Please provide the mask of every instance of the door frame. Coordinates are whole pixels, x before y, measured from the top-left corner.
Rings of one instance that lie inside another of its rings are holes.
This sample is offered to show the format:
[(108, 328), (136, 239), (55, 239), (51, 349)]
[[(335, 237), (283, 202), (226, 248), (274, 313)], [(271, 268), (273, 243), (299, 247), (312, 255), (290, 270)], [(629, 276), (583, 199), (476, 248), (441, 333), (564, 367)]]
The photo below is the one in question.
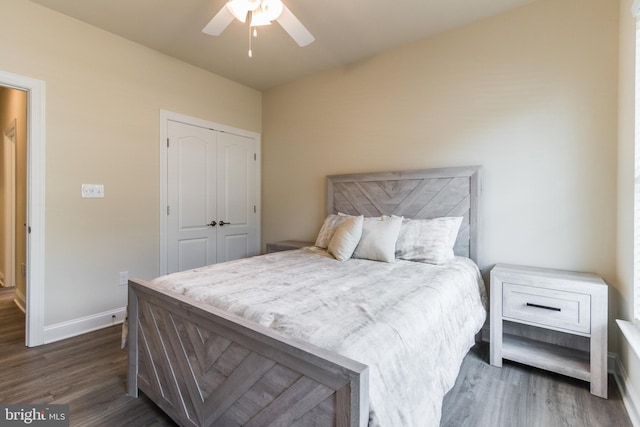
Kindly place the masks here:
[(4, 285), (15, 287), (16, 285), (15, 263), (16, 259), (16, 131), (16, 119), (14, 118), (3, 132), (2, 146), (3, 158), (3, 179), (5, 184), (4, 189), (4, 223), (3, 225), (5, 237), (4, 248)]
[(168, 259), (167, 254), (168, 248), (167, 217), (168, 195), (167, 183), (168, 173), (168, 122), (173, 121), (191, 125), (234, 134), (255, 139), (256, 143), (256, 213), (259, 219), (256, 226), (259, 239), (258, 247), (261, 247), (261, 135), (258, 133), (229, 126), (177, 113), (164, 110), (160, 110), (160, 137), (159, 141), (160, 153), (160, 203), (159, 207), (160, 241), (160, 253), (159, 255), (160, 275), (165, 275), (168, 271)]
[(27, 220), (26, 311), (25, 344), (30, 347), (44, 344), (45, 244), (45, 175), (46, 158), (45, 143), (46, 130), (45, 121), (45, 82), (40, 80), (0, 70), (0, 85), (10, 88), (27, 91)]

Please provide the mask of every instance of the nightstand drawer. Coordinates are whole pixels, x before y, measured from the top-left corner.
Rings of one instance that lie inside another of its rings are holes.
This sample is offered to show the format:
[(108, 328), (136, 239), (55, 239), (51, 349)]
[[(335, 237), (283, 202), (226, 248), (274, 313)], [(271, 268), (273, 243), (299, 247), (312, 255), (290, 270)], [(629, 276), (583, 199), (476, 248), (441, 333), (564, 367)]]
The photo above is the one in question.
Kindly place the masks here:
[(591, 300), (590, 295), (556, 290), (552, 289), (508, 283), (503, 283), (503, 315), (506, 320), (511, 319), (528, 323), (542, 325), (556, 329), (562, 329), (586, 334), (590, 334), (590, 324)]

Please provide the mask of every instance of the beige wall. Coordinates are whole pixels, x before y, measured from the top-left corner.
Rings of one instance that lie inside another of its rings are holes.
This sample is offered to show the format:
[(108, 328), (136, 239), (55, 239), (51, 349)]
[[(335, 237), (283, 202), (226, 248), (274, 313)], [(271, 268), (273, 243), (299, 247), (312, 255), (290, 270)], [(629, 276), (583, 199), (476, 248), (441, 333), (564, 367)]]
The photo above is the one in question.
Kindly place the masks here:
[[(633, 0), (620, 0), (620, 30), (619, 95), (618, 172), (617, 236), (617, 273), (618, 291), (620, 295), (620, 304), (617, 315), (619, 319), (629, 320), (633, 319), (634, 243), (633, 237), (634, 233), (633, 215), (634, 209), (634, 154), (635, 124), (635, 82), (636, 26), (635, 19), (630, 15), (630, 10)], [(640, 389), (640, 361), (637, 355), (632, 351), (627, 342), (621, 334), (618, 347), (610, 350), (616, 352), (620, 358), (630, 381), (629, 385), (637, 396)]]
[(263, 242), (285, 239), (314, 239), (324, 216), (324, 177), (328, 174), (474, 164), (484, 165), (484, 212), (485, 218), (484, 267), (503, 262), (592, 271), (615, 283), (616, 167), (618, 4), (609, 0), (539, 0), (524, 7), (400, 48), (349, 67), (333, 70), (270, 90), (263, 94)]
[[(152, 278), (159, 272), (159, 111), (163, 109), (257, 132), (261, 131), (261, 93), (191, 66), (24, 0), (3, 0), (0, 4), (0, 15), (7, 17), (0, 28), (0, 69), (45, 81), (46, 85), (46, 207), (45, 326), (122, 307), (126, 304), (126, 287), (118, 287), (118, 271), (129, 271), (130, 277)], [(80, 194), (81, 183), (105, 184), (105, 199), (81, 199)]]
[[(616, 250), (618, 62), (618, 3), (607, 0), (539, 0), (518, 9), (414, 43), (342, 69), (334, 69), (263, 93), (263, 243), (293, 238), (313, 241), (325, 214), (325, 176), (331, 174), (477, 164), (484, 166), (484, 235), (482, 268), (487, 269), (499, 262), (594, 272), (602, 275), (611, 286), (611, 319), (615, 318), (620, 285), (617, 280)], [(614, 322), (610, 323), (610, 350), (616, 350), (618, 332)]]
[[(16, 166), (15, 170), (16, 200), (15, 206), (16, 210), (16, 231), (15, 264), (14, 268), (15, 274), (15, 284), (18, 297), (23, 302), (26, 295), (26, 278), (21, 271), (21, 265), (26, 263), (26, 229), (24, 225), (26, 221), (26, 171), (27, 117), (26, 92), (8, 88), (0, 87), (0, 132), (4, 132), (14, 119), (16, 124)], [(2, 203), (4, 195), (0, 194), (0, 243), (7, 237), (3, 235), (4, 229), (3, 225), (5, 218), (2, 217), (4, 210)], [(4, 242), (0, 246), (0, 259), (4, 258)], [(3, 165), (2, 153), (0, 148), (0, 165)]]

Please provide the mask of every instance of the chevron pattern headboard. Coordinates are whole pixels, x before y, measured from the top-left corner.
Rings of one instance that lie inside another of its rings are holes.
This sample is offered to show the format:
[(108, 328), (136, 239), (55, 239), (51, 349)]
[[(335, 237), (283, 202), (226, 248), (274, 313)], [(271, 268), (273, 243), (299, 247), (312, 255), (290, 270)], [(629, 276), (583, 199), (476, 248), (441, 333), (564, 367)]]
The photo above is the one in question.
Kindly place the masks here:
[(342, 212), (348, 214), (369, 217), (384, 215), (396, 215), (411, 219), (427, 219), (445, 216), (464, 216), (454, 250), (457, 255), (471, 258), (479, 265), (479, 236), (481, 222), (480, 207), (481, 179), (480, 175), (481, 167), (476, 166), (391, 172), (338, 175), (327, 176), (327, 214)]

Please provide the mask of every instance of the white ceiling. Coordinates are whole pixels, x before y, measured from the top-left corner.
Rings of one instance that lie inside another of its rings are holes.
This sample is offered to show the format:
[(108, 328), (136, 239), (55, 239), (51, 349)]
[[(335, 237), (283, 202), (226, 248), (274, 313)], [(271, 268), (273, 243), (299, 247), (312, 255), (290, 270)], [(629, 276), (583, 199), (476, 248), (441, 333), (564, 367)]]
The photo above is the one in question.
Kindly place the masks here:
[(287, 6), (316, 38), (315, 42), (303, 48), (299, 47), (278, 24), (259, 28), (257, 39), (253, 39), (253, 58), (248, 58), (249, 25), (235, 21), (217, 38), (200, 32), (227, 0), (31, 0), (37, 3), (199, 67), (259, 90), (267, 89), (316, 72), (336, 67), (343, 67), (381, 52), (533, 1), (527, 0), (283, 0)]

